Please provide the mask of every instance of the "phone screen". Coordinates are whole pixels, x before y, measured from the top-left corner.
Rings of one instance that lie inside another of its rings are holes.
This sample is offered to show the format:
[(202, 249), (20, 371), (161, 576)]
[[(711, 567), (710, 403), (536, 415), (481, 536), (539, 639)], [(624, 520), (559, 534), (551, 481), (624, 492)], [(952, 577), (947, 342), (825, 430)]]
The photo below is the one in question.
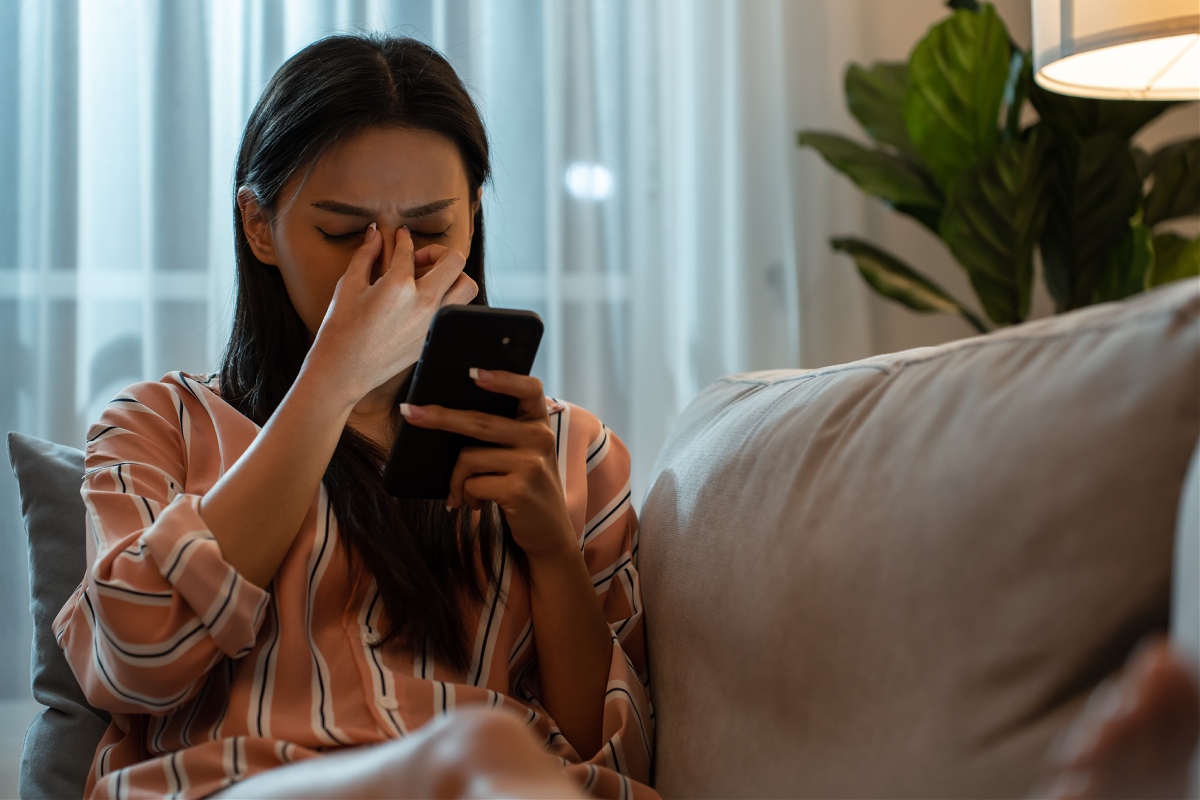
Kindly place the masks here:
[[(543, 323), (538, 315), (530, 311), (472, 306), (446, 306), (435, 315), (405, 401), (417, 405), (435, 405), (514, 418), (520, 405), (517, 398), (484, 390), (468, 376), (471, 367), (527, 374), (531, 371), (543, 331)], [(458, 434), (412, 426), (401, 420), (384, 473), (385, 488), (394, 496), (404, 498), (443, 499), (448, 496), (450, 477), (462, 447), (475, 444), (486, 446), (490, 444)]]

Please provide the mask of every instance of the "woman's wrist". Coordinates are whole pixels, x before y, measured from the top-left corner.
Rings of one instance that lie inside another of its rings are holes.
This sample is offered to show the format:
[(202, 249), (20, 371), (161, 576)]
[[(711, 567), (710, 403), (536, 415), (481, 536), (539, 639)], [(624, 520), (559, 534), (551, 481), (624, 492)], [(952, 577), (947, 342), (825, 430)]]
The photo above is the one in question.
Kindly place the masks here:
[(556, 604), (568, 596), (573, 596), (582, 602), (585, 598), (599, 610), (599, 605), (583, 555), (576, 545), (525, 557), (529, 568), (529, 587), (532, 601), (537, 604), (548, 598)]
[(526, 559), (529, 566), (530, 581), (534, 590), (542, 583), (561, 580), (562, 576), (578, 572), (578, 567), (582, 562), (582, 554), (577, 550), (568, 550), (559, 552), (538, 554), (533, 556), (527, 555)]
[(369, 390), (359, 386), (351, 376), (341, 374), (346, 359), (321, 347), (318, 339), (310, 349), (295, 380), (291, 393), (295, 394), (302, 393), (341, 418), (343, 423), (353, 408)]
[(585, 760), (595, 754), (602, 742), (604, 698), (612, 651), (612, 634), (577, 542), (574, 547), (568, 547), (530, 559), (530, 597), (534, 636), (537, 648), (543, 703), (567, 739)]
[(573, 530), (569, 525), (559, 540), (559, 544), (551, 549), (534, 550), (524, 550), (530, 573), (531, 582), (536, 584), (539, 578), (553, 578), (573, 572), (580, 572), (579, 566), (583, 566), (582, 573), (586, 575), (586, 567), (583, 563), (583, 557)]

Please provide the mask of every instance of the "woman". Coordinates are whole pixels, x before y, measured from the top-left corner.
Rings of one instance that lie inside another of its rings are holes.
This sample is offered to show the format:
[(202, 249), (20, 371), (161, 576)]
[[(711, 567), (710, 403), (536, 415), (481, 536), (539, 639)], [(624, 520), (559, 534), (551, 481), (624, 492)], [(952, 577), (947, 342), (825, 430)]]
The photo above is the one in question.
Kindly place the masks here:
[[(290, 59), (271, 80), (248, 121), (237, 163), (234, 213), (239, 287), (233, 332), (219, 374), (205, 379), (178, 373), (125, 390), (89, 432), (83, 496), (88, 509), (90, 571), (55, 621), (56, 634), (90, 702), (114, 714), (88, 780), (89, 795), (272, 796), (647, 795), (653, 735), (636, 564), (637, 522), (630, 503), (628, 454), (620, 441), (584, 409), (548, 400), (534, 377), (479, 371), (480, 387), (520, 398), (517, 421), (439, 408), (398, 408), (433, 313), (445, 304), (484, 303), (482, 186), (490, 169), (481, 118), (449, 64), (432, 49), (411, 39), (340, 35), (314, 43)], [(466, 433), (496, 446), (464, 449), (445, 502), (395, 501), (383, 489), (379, 472), (402, 411), (410, 424)]]

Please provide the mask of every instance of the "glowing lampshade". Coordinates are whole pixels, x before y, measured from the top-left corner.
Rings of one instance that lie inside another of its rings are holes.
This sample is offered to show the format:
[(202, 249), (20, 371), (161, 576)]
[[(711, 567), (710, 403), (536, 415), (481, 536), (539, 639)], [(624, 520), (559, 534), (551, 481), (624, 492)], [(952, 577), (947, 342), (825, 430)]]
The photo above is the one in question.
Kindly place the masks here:
[(1032, 0), (1032, 21), (1035, 80), (1044, 88), (1064, 94), (1099, 98), (1157, 100), (1200, 100), (1200, 0)]

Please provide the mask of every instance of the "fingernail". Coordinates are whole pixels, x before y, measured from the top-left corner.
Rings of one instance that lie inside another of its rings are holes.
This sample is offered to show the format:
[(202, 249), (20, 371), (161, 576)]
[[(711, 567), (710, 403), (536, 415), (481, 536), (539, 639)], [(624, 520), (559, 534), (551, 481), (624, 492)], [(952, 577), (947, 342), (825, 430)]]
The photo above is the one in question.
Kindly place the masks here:
[(365, 242), (371, 242), (377, 233), (377, 223), (372, 222), (368, 227), (365, 233)]
[(447, 500), (445, 506), (447, 512), (451, 512), (453, 511), (454, 507), (449, 500)]
[(1075, 766), (1085, 761), (1095, 749), (1099, 741), (1097, 722), (1080, 720), (1064, 735), (1052, 754), (1053, 762), (1066, 766)]
[(477, 368), (469, 368), (469, 375), (471, 378), (480, 382), (487, 382), (493, 379), (492, 373), (486, 370)]
[(1091, 776), (1088, 772), (1069, 771), (1058, 775), (1045, 790), (1036, 792), (1032, 796), (1038, 797), (1059, 798), (1063, 800), (1069, 800), (1088, 796), (1091, 780)]
[(405, 418), (414, 420), (421, 419), (425, 413), (422, 408), (406, 403), (400, 403), (400, 412)]
[(1057, 762), (1066, 765), (1078, 764), (1089, 759), (1099, 742), (1104, 726), (1121, 714), (1124, 694), (1122, 685), (1115, 679), (1108, 679), (1095, 689), (1073, 724), (1068, 727), (1054, 751), (1054, 757)]

